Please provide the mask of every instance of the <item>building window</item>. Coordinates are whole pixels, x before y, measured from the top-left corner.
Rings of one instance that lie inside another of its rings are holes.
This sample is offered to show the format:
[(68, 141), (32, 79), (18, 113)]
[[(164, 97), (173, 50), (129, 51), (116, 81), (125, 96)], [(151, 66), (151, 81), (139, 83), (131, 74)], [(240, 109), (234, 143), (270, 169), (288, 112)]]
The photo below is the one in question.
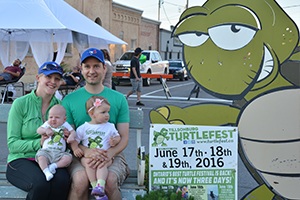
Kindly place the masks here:
[(102, 26), (102, 22), (100, 18), (98, 16), (95, 20), (95, 24), (96, 23), (101, 26)]
[(119, 33), (119, 37), (122, 41), (123, 40), (124, 34), (123, 30), (122, 32), (121, 30)]
[(136, 45), (136, 40), (131, 40), (131, 49), (135, 49)]

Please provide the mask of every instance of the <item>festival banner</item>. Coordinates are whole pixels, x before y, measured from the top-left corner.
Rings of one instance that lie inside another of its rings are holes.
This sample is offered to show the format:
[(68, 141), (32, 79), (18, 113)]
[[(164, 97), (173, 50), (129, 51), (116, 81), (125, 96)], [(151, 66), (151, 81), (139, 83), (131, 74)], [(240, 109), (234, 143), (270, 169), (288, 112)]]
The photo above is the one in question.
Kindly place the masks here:
[(150, 124), (149, 149), (149, 155), (150, 171), (149, 184), (150, 190), (154, 190), (161, 189), (165, 190), (182, 191), (182, 195), (186, 200), (191, 195), (197, 200), (233, 200), (237, 199), (237, 165), (238, 161), (237, 142), (238, 131), (237, 127), (213, 126), (174, 125), (164, 124)]

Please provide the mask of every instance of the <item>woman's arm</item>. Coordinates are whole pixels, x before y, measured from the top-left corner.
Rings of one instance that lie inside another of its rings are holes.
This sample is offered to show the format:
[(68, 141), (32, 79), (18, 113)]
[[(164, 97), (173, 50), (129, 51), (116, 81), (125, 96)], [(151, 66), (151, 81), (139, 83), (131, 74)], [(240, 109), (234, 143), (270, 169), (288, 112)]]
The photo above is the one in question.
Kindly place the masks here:
[(17, 98), (12, 105), (11, 109), (10, 110), (7, 125), (7, 143), (9, 151), (13, 153), (17, 153), (24, 152), (22, 153), (32, 152), (36, 151), (41, 148), (40, 142), (41, 138), (36, 134), (36, 129), (35, 131), (34, 129), (35, 125), (35, 121), (32, 120), (32, 122), (27, 122), (28, 130), (34, 130), (34, 131), (35, 132), (22, 133), (22, 131), (24, 120), (24, 102), (18, 100)]

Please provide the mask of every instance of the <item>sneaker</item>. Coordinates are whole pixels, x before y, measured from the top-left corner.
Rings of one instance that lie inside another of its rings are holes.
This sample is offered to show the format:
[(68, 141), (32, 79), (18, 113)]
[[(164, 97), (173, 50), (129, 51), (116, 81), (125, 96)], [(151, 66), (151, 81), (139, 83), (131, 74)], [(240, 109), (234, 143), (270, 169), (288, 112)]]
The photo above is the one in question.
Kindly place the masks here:
[(140, 101), (139, 101), (135, 104), (139, 106), (144, 106), (144, 104)]
[(91, 192), (91, 195), (102, 197), (106, 196), (104, 188), (100, 186), (96, 186)]
[(101, 197), (99, 196), (94, 196), (96, 200), (108, 200), (108, 197), (106, 195)]

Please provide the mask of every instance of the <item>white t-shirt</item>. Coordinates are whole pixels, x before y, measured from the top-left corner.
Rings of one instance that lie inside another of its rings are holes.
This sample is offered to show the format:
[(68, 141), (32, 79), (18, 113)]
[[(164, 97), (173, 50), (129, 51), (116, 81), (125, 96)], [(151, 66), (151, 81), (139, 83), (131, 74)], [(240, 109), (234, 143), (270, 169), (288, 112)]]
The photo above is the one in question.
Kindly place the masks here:
[(111, 147), (109, 143), (110, 137), (120, 136), (119, 135), (119, 134), (114, 125), (114, 124), (107, 122), (108, 123), (96, 124), (90, 124), (89, 122), (85, 122), (84, 124), (78, 127), (76, 131), (77, 133), (77, 137), (75, 138), (78, 143), (81, 141), (84, 146), (91, 148), (96, 148), (108, 150)]
[[(66, 141), (64, 140), (63, 133), (63, 129), (68, 129), (68, 131), (72, 131), (73, 129), (71, 125), (67, 122), (65, 122), (62, 126), (55, 128), (51, 127), (48, 122), (47, 120), (42, 126), (42, 127), (48, 129), (46, 128), (51, 128), (54, 132), (54, 135), (45, 140), (43, 144), (43, 149), (47, 148), (50, 149), (54, 149), (62, 151), (65, 151), (66, 149)], [(55, 132), (56, 132), (60, 135), (55, 135), (57, 134)]]

